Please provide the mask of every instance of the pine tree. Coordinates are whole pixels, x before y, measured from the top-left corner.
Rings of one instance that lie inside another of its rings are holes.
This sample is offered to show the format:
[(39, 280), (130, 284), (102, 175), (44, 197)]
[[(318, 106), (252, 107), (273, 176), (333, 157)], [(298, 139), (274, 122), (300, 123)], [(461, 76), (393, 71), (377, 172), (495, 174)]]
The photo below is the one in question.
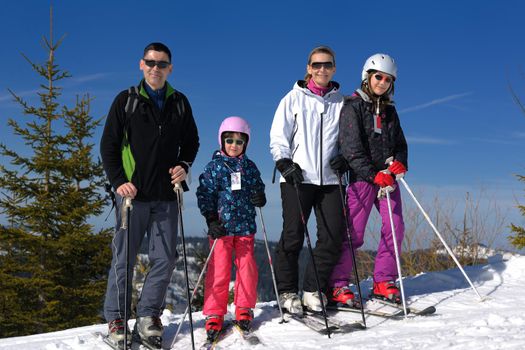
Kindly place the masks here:
[(10, 166), (0, 164), (0, 211), (7, 219), (7, 223), (0, 226), (0, 337), (24, 335), (45, 332), (91, 324), (100, 320), (100, 313), (106, 284), (107, 270), (111, 256), (109, 246), (111, 231), (107, 229), (96, 231), (88, 221), (91, 217), (102, 214), (106, 201), (100, 191), (103, 187), (103, 170), (100, 161), (93, 161), (93, 144), (89, 142), (102, 120), (94, 120), (90, 115), (91, 98), (87, 95), (78, 97), (72, 109), (59, 103), (62, 90), (57, 83), (72, 76), (66, 71), (61, 70), (55, 62), (55, 54), (63, 38), (53, 43), (52, 16), (50, 38), (42, 40), (49, 56), (44, 64), (36, 64), (24, 55), (34, 71), (45, 81), (40, 86), (38, 106), (33, 106), (9, 89), (27, 119), (23, 122), (10, 118), (8, 124), (15, 134), (21, 138), (27, 147), (20, 153), (0, 143), (0, 156), (9, 159)]
[[(519, 249), (525, 248), (525, 228), (520, 226), (515, 225), (511, 222), (511, 231), (516, 235), (512, 236), (509, 236), (509, 239), (512, 244)], [(509, 87), (514, 100), (520, 108), (524, 115), (525, 113), (525, 107), (518, 96), (512, 88), (512, 87), (509, 83)], [(525, 205), (518, 205), (518, 209), (520, 210), (522, 217), (525, 217)], [(517, 175), (519, 181), (525, 182), (525, 176), (521, 175)]]
[[(525, 228), (520, 226), (515, 225), (511, 223), (511, 230), (515, 235), (509, 237), (511, 244), (512, 244), (519, 249), (525, 248)], [(519, 209), (522, 216), (525, 217), (525, 206), (523, 205), (518, 205), (518, 209)], [(520, 179), (518, 180), (521, 181), (525, 182), (525, 176), (519, 175), (516, 176)]]

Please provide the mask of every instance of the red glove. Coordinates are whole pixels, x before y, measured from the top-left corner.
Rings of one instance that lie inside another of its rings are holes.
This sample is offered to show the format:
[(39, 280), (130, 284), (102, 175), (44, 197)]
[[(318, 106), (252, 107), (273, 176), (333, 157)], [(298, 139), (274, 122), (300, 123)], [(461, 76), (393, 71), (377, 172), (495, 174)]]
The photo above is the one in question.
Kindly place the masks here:
[(405, 166), (399, 161), (396, 160), (392, 162), (392, 163), (388, 168), (389, 171), (395, 175), (403, 174), (407, 171)]
[(394, 180), (392, 176), (381, 171), (377, 173), (374, 179), (374, 183), (379, 186), (383, 188), (386, 187), (391, 186), (394, 184)]

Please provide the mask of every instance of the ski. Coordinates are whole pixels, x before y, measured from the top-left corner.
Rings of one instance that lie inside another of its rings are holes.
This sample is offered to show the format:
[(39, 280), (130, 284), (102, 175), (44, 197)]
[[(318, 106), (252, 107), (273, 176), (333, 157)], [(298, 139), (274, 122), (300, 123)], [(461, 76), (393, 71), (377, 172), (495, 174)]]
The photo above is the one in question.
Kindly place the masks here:
[[(365, 315), (375, 316), (379, 317), (388, 318), (399, 318), (405, 315), (403, 310), (398, 310), (394, 312), (384, 312), (376, 310), (365, 309), (363, 311)], [(327, 310), (339, 311), (350, 312), (361, 314), (361, 309), (348, 306), (340, 305), (328, 305)]]
[[(337, 328), (336, 332), (344, 332), (342, 333), (351, 332), (357, 330), (362, 330), (366, 329), (366, 328), (361, 321), (346, 322), (329, 318), (328, 321), (329, 327), (333, 326)], [(325, 325), (324, 316), (320, 313), (313, 312), (307, 311), (306, 315), (313, 318), (317, 321), (323, 325)]]
[[(423, 309), (416, 308), (411, 305), (407, 305), (407, 312), (415, 315), (422, 316), (426, 316), (434, 314), (436, 310), (435, 306), (429, 306)], [(367, 300), (373, 301), (402, 310), (403, 310), (403, 305), (399, 304), (379, 298), (375, 297), (371, 297)]]
[[(307, 327), (321, 334), (326, 335), (328, 334), (324, 321), (320, 322), (316, 319), (307, 315), (292, 314), (288, 314), (290, 318), (305, 325)], [(336, 332), (340, 328), (336, 325), (329, 323), (328, 322), (330, 333)]]
[[(102, 338), (103, 342), (107, 345), (112, 349), (117, 350), (123, 350), (123, 347), (120, 346), (110, 341), (107, 334), (103, 334), (102, 332), (94, 332), (92, 333), (95, 337), (100, 338)], [(132, 349), (133, 344), (132, 344), (128, 346), (127, 349)], [(130, 340), (131, 338), (131, 333), (130, 335)]]
[[(309, 328), (321, 334), (326, 335), (328, 334), (325, 322), (324, 317), (320, 314), (310, 312), (306, 312), (302, 315), (294, 314), (288, 314), (290, 318), (299, 322), (303, 324)], [(345, 333), (350, 332), (355, 330), (366, 329), (361, 322), (356, 322), (348, 323), (337, 321), (332, 319), (328, 319), (328, 328), (331, 333)]]
[(225, 321), (221, 330), (214, 339), (207, 338), (205, 342), (201, 345), (199, 349), (202, 350), (211, 350), (215, 348), (217, 344), (218, 343), (232, 333), (233, 329), (233, 323), (228, 321)]
[(235, 329), (240, 335), (244, 342), (250, 345), (256, 345), (261, 344), (261, 342), (259, 338), (254, 332), (252, 328), (246, 328), (244, 327), (236, 321), (232, 321)]

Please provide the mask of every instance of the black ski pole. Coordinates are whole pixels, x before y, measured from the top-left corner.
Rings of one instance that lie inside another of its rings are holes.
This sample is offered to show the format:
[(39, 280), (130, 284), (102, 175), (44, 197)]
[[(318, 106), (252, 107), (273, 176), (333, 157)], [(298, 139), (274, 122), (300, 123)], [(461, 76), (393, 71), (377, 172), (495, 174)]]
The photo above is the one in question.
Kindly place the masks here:
[[(203, 278), (209, 262), (210, 260), (216, 245), (219, 239), (215, 239), (203, 267), (201, 272), (194, 287), (191, 297), (192, 302), (196, 294), (198, 288)], [(187, 306), (186, 309), (180, 322), (172, 342), (170, 348), (173, 348), (174, 345), (183, 323), (189, 310)]]
[(276, 297), (277, 303), (280, 313), (281, 317), (281, 321), (278, 323), (286, 323), (281, 305), (279, 299), (278, 289), (277, 286), (275, 274), (273, 266), (271, 254), (269, 248), (265, 226), (262, 213), (262, 208), (258, 207), (259, 211), (259, 215), (262, 227), (263, 235), (269, 263), (270, 268), (272, 277), (272, 280)]
[(132, 199), (129, 197), (124, 197), (122, 211), (125, 217), (122, 218), (121, 229), (125, 230), (126, 239), (125, 250), (125, 257), (126, 261), (125, 266), (126, 269), (125, 274), (125, 283), (124, 306), (124, 346), (127, 350), (128, 330), (128, 298), (129, 276), (129, 234), (130, 220), (132, 205)]
[(342, 207), (344, 214), (345, 225), (346, 229), (346, 233), (353, 264), (353, 270), (354, 274), (359, 295), (359, 300), (362, 318), (363, 324), (366, 329), (366, 324), (362, 294), (360, 286), (360, 281), (357, 268), (355, 254), (353, 247), (353, 243), (351, 238), (350, 229), (350, 224), (348, 220), (348, 216), (343, 189), (341, 174), (337, 171), (337, 178), (338, 176), (340, 194), (342, 203)]
[(178, 213), (178, 218), (181, 237), (182, 244), (183, 258), (185, 276), (188, 311), (190, 329), (191, 333), (192, 349), (195, 350), (194, 334), (193, 327), (192, 317), (191, 298), (191, 294), (190, 290), (188, 272), (187, 261), (185, 240), (183, 223), (182, 212), (182, 194), (183, 190), (180, 184), (176, 182), (174, 189), (176, 193), (177, 197)]
[(298, 205), (302, 223), (303, 225), (307, 243), (307, 245), (310, 255), (316, 281), (318, 293), (322, 308), (322, 312), (324, 319), (328, 337), (330, 338), (330, 330), (328, 324), (328, 320), (326, 310), (320, 285), (319, 276), (318, 274), (312, 247), (306, 221), (304, 215), (301, 203), (300, 196), (299, 188), (298, 184), (294, 180), (294, 185), (297, 197)]

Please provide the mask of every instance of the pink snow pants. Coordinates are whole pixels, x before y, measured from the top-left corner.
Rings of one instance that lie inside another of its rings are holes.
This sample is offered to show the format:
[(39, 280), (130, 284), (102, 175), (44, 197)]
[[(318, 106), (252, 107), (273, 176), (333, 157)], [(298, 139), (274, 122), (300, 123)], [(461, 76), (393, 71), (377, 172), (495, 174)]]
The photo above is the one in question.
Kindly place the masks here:
[[(204, 302), (203, 315), (225, 315), (227, 312), (229, 285), (231, 279), (232, 261), (233, 252), (235, 254), (234, 262), (236, 267), (236, 277), (234, 287), (234, 303), (236, 307), (251, 308), (255, 307), (257, 296), (258, 271), (254, 254), (254, 234), (247, 236), (226, 236), (219, 238), (209, 262), (205, 280)], [(210, 247), (213, 245), (214, 239), (209, 239)]]
[[(366, 226), (373, 204), (376, 207), (380, 214), (382, 222), (380, 239), (375, 260), (374, 273), (374, 281), (377, 282), (394, 280), (398, 277), (390, 221), (388, 211), (387, 198), (378, 199), (377, 196), (379, 186), (363, 181), (350, 184), (347, 188), (347, 205), (350, 234), (352, 241), (354, 251), (363, 245)], [(333, 270), (329, 282), (329, 287), (340, 287), (348, 285), (353, 274), (353, 262), (348, 242), (347, 236), (345, 232), (341, 254), (339, 261)], [(394, 226), (397, 242), (398, 251), (401, 255), (401, 245), (404, 235), (404, 223), (402, 213), (402, 206), (399, 185), (390, 195)]]

